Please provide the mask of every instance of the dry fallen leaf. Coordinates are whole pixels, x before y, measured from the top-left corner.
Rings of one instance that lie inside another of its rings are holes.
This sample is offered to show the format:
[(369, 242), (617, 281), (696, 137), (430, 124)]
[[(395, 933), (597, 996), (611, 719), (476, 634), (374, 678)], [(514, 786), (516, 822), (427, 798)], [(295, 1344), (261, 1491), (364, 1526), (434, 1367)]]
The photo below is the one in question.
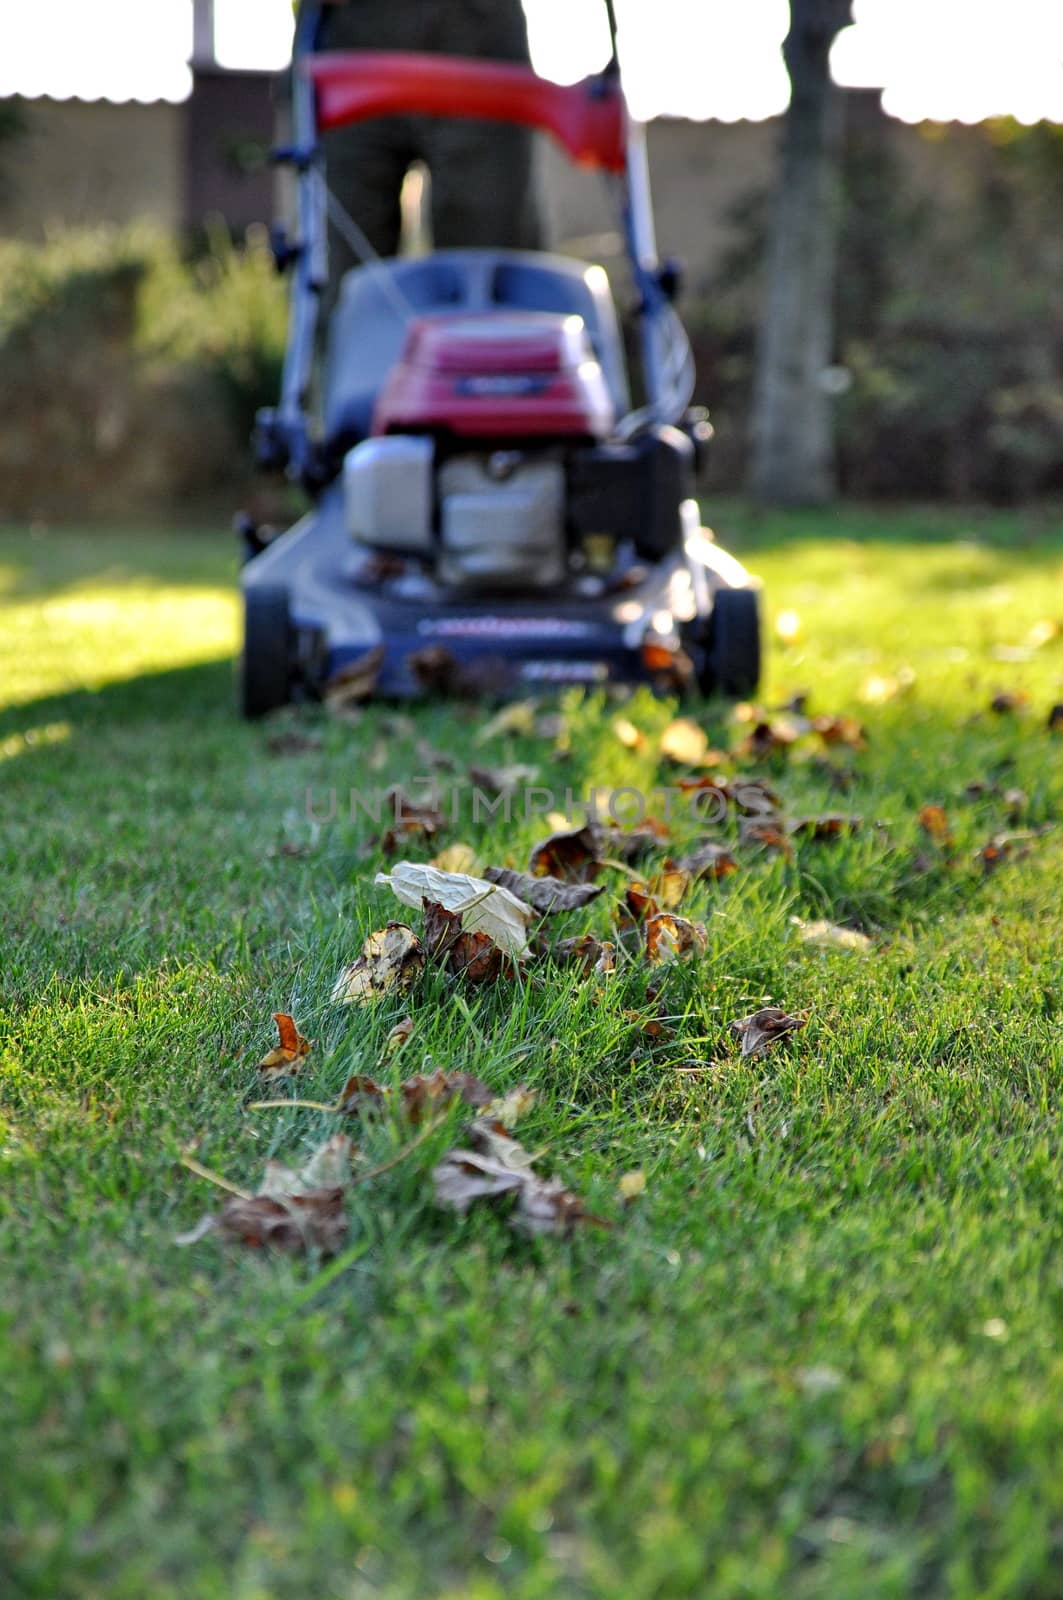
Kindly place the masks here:
[(254, 1195), (232, 1194), (227, 1198), (218, 1214), (205, 1216), (196, 1227), (176, 1239), (179, 1245), (192, 1244), (213, 1231), (225, 1238), (256, 1248), (275, 1248), (294, 1253), (311, 1250), (333, 1255), (343, 1242), (348, 1227), (343, 1195), (349, 1176), (351, 1141), (343, 1135), (335, 1135), (324, 1143), (297, 1174), (275, 1161), (268, 1162), (260, 1189)]
[(299, 1031), (292, 1017), (288, 1014), (276, 1013), (272, 1015), (278, 1029), (279, 1044), (258, 1063), (258, 1071), (265, 1076), (282, 1077), (294, 1073), (309, 1052), (313, 1041), (306, 1039)]
[(333, 1110), (337, 1113), (349, 1115), (380, 1111), (397, 1098), (405, 1115), (414, 1123), (420, 1122), (425, 1112), (441, 1109), (455, 1099), (473, 1108), (483, 1108), (494, 1104), (493, 1093), (487, 1085), (467, 1072), (438, 1070), (431, 1074), (414, 1074), (393, 1089), (368, 1076), (355, 1075), (348, 1079)]
[(644, 1194), (646, 1189), (646, 1179), (644, 1171), (637, 1169), (622, 1175), (618, 1181), (617, 1190), (619, 1198), (624, 1202), (629, 1203)]
[(1049, 731), (1053, 733), (1063, 731), (1063, 703), (1057, 703), (1052, 706), (1047, 717), (1047, 727)]
[(460, 694), (465, 686), (462, 666), (452, 652), (444, 646), (437, 644), (423, 647), (405, 656), (404, 665), (422, 691), (429, 695), (447, 696)]
[(423, 946), (420, 939), (408, 925), (390, 921), (383, 929), (372, 932), (368, 937), (357, 960), (345, 969), (335, 983), (331, 996), (333, 1003), (345, 1004), (366, 1002), (385, 994), (408, 990), (423, 970), (425, 959)]
[(1028, 703), (1028, 696), (1022, 692), (1000, 691), (990, 701), (989, 709), (998, 714), (1008, 714), (1023, 711)]
[(468, 930), (464, 928), (462, 914), (449, 911), (437, 902), (425, 898), (424, 904), (425, 944), (427, 953), (433, 960), (443, 964), (452, 977), (462, 977), (472, 984), (494, 983), (500, 977), (507, 964), (505, 953), (484, 929)]
[(646, 937), (646, 954), (649, 962), (656, 964), (699, 953), (704, 949), (707, 942), (707, 934), (704, 924), (667, 913), (661, 913), (647, 917), (645, 925)]
[(412, 838), (422, 837), (430, 841), (444, 825), (445, 819), (442, 813), (434, 804), (416, 802), (406, 796), (401, 789), (394, 787), (388, 791), (385, 797), (388, 813), (392, 818), (391, 825), (380, 838), (379, 847), (384, 855), (391, 856)]
[(735, 748), (735, 754), (745, 758), (761, 760), (789, 748), (800, 735), (801, 729), (790, 718), (763, 719), (755, 723)]
[(511, 794), (522, 785), (533, 784), (539, 772), (538, 767), (525, 764), (515, 763), (510, 765), (496, 768), (472, 766), (468, 769), (468, 776), (473, 785), (483, 794), (492, 797)]
[(844, 716), (821, 715), (811, 718), (811, 729), (828, 745), (842, 744), (860, 750), (866, 746), (866, 731), (861, 723), (855, 718)]
[(482, 931), (509, 955), (520, 959), (527, 951), (527, 930), (533, 909), (501, 885), (463, 873), (445, 872), (428, 865), (404, 861), (395, 864), (389, 874), (379, 873), (374, 882), (389, 886), (404, 904), (418, 907), (428, 900), (461, 917), (463, 931), (470, 934)]
[(529, 871), (532, 876), (540, 877), (547, 876), (570, 882), (587, 882), (595, 877), (599, 869), (597, 835), (592, 827), (586, 826), (555, 832), (534, 847), (530, 856)]
[(430, 865), (443, 872), (450, 873), (473, 873), (476, 866), (477, 856), (472, 846), (464, 843), (456, 843), (449, 846), (432, 858)]
[(588, 933), (560, 940), (550, 948), (549, 954), (561, 964), (581, 964), (584, 976), (609, 974), (615, 970), (615, 945), (610, 941), (604, 941)]
[(646, 734), (625, 717), (616, 717), (611, 724), (613, 733), (624, 747), (633, 750), (641, 750), (647, 748), (648, 742)]
[(660, 847), (662, 842), (668, 838), (668, 829), (664, 824), (652, 817), (646, 817), (636, 825), (631, 827), (610, 826), (599, 828), (597, 834), (600, 853), (602, 857), (628, 865)]
[(946, 849), (951, 847), (953, 841), (947, 814), (943, 806), (937, 803), (928, 803), (921, 807), (918, 813), (918, 821), (921, 828), (936, 844)]
[(674, 1036), (673, 1030), (669, 1028), (663, 1019), (658, 1016), (646, 1016), (637, 1011), (629, 1010), (623, 1013), (624, 1020), (635, 1025), (646, 1038), (662, 1043), (670, 1041)]
[(862, 817), (837, 813), (825, 813), (821, 814), (791, 819), (787, 822), (787, 831), (791, 836), (804, 838), (817, 842), (834, 841), (846, 834), (858, 831), (862, 824)]
[(480, 745), (503, 733), (530, 734), (534, 730), (537, 705), (534, 699), (512, 703), (504, 707), (485, 723), (476, 735), (475, 744)]
[(527, 1088), (523, 1085), (519, 1085), (502, 1096), (491, 1100), (484, 1110), (485, 1118), (498, 1124), (505, 1130), (510, 1130), (533, 1106), (537, 1097), (536, 1091)]
[(797, 929), (802, 941), (823, 947), (840, 949), (862, 954), (871, 952), (874, 943), (867, 935), (823, 920), (805, 921), (796, 915), (789, 920)]
[(740, 839), (742, 843), (752, 843), (784, 855), (788, 859), (792, 858), (793, 853), (791, 844), (780, 818), (769, 817), (745, 817), (740, 822)]
[(342, 668), (324, 685), (323, 698), (326, 707), (333, 712), (342, 712), (370, 697), (374, 690), (384, 663), (386, 652), (384, 644), (377, 644), (357, 660)]
[(579, 908), (603, 893), (604, 885), (566, 882), (551, 876), (535, 876), (500, 867), (487, 866), (483, 873), (485, 880), (502, 886), (541, 914), (550, 914)]
[(413, 1034), (415, 1025), (412, 1017), (408, 1016), (401, 1019), (390, 1031), (385, 1041), (383, 1055), (387, 1058), (395, 1054), (409, 1039)]
[[(689, 717), (681, 717), (672, 721), (662, 732), (658, 746), (660, 755), (680, 765), (697, 766), (704, 763), (709, 754), (709, 740), (704, 730)], [(714, 762), (720, 759), (718, 752), (712, 752)]]
[(707, 878), (718, 880), (738, 870), (738, 864), (731, 852), (725, 845), (712, 841), (706, 841), (689, 856), (682, 858), (679, 865), (695, 881)]
[(776, 1007), (767, 1007), (732, 1022), (731, 1029), (741, 1037), (741, 1053), (743, 1057), (766, 1054), (768, 1047), (787, 1033), (803, 1028), (806, 1024), (806, 1018), (791, 1015)]
[(608, 1226), (586, 1211), (581, 1201), (557, 1179), (544, 1179), (533, 1171), (534, 1157), (498, 1124), (480, 1117), (467, 1129), (469, 1148), (456, 1148), (447, 1153), (432, 1173), (437, 1205), (464, 1214), (478, 1199), (496, 1200), (512, 1193), (517, 1201), (510, 1218), (513, 1226), (534, 1235), (570, 1232), (579, 1222)]

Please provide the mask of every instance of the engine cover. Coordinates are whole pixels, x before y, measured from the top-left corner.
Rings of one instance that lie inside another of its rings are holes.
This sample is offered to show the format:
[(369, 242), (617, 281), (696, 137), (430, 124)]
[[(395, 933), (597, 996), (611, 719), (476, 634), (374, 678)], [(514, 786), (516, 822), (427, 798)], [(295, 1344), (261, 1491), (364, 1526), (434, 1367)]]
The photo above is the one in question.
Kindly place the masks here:
[(441, 432), (476, 439), (555, 438), (600, 440), (609, 436), (615, 423), (614, 405), (581, 316), (532, 311), (492, 311), (480, 313), (444, 314), (416, 318), (410, 323), (402, 356), (383, 384), (373, 414), (372, 433)]
[(464, 456), (451, 459), (439, 470), (440, 518), (440, 547), (437, 571), (441, 581), (451, 587), (469, 589), (541, 589), (559, 584), (566, 574), (566, 554), (564, 527), (564, 474), (561, 462), (546, 458), (510, 460), (511, 452), (498, 452), (490, 456)]

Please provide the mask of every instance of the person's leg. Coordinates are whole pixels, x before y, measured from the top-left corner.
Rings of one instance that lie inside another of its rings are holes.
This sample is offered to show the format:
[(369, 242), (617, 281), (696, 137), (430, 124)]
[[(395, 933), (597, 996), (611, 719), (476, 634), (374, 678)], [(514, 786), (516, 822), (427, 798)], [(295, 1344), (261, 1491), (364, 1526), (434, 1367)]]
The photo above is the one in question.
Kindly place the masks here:
[(542, 236), (535, 191), (533, 134), (521, 127), (476, 121), (441, 121), (424, 125), (422, 133), (423, 152), (431, 173), (433, 242), (437, 248), (467, 247), (540, 248)]

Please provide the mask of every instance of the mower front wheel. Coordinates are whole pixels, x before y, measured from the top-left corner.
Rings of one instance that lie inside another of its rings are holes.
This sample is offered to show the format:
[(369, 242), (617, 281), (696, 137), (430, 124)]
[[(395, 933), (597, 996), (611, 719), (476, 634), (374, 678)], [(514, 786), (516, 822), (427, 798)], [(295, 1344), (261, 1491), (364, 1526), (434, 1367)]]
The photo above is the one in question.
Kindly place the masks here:
[(240, 710), (245, 718), (256, 719), (288, 703), (291, 690), (291, 625), (287, 590), (280, 586), (258, 586), (245, 590), (244, 644), (239, 676)]
[(761, 648), (759, 594), (755, 587), (717, 590), (707, 632), (707, 646), (700, 684), (703, 694), (718, 693), (734, 699), (746, 699), (755, 693), (761, 675)]

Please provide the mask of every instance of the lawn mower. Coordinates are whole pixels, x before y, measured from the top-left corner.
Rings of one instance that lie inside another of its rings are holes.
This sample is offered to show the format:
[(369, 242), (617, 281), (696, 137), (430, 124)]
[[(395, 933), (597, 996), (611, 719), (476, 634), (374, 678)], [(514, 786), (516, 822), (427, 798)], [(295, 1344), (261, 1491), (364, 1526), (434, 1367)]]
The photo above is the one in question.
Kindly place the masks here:
[[(300, 7), (293, 50), (292, 144), (278, 153), (297, 173), (298, 229), (294, 239), (275, 229), (274, 255), (294, 274), (280, 404), (258, 416), (259, 463), (302, 484), (313, 496), (310, 513), (269, 542), (250, 524), (244, 527), (242, 710), (250, 718), (344, 682), (380, 697), (403, 698), (461, 683), (495, 695), (569, 684), (648, 684), (657, 689), (746, 697), (756, 688), (760, 663), (758, 585), (701, 525), (694, 480), (709, 428), (694, 409), (691, 348), (674, 308), (678, 271), (657, 256), (644, 131), (627, 113), (621, 88), (612, 2), (607, 0), (613, 56), (603, 73), (570, 86), (554, 85), (520, 64), (391, 51), (319, 52), (321, 5)], [(642, 392), (633, 406), (618, 319), (604, 269), (555, 254), (504, 249), (447, 249), (416, 257), (366, 259), (344, 276), (323, 340), (317, 327), (327, 275), (327, 224), (353, 226), (326, 187), (320, 134), (355, 121), (400, 113), (505, 120), (548, 131), (576, 163), (603, 171), (616, 190), (636, 303)]]

